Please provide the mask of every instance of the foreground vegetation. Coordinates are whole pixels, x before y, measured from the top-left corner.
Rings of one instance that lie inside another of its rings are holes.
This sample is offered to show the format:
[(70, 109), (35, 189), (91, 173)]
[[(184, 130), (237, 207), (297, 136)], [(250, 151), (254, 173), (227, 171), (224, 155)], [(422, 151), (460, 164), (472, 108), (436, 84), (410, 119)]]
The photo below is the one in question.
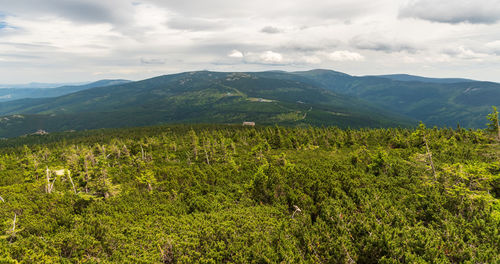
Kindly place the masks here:
[(391, 129), (343, 130), (336, 128), (288, 128), (278, 127), (244, 128), (232, 126), (168, 126), (33, 136), (1, 141), (0, 154), (0, 263), (51, 263), (70, 262), (91, 263), (354, 263), (494, 263), (500, 261), (500, 149), (494, 138), (486, 132), (460, 129)]

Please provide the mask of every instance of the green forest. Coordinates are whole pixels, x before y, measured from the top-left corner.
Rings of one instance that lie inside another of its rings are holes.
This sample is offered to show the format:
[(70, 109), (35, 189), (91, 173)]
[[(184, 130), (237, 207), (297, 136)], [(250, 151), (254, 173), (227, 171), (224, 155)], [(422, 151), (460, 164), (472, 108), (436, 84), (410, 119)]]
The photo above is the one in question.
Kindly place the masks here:
[(86, 131), (27, 136), (0, 140), (0, 263), (500, 263), (500, 148), (496, 135), (487, 131), (459, 128), (427, 128), (422, 123), (418, 128), (343, 129), (332, 127), (284, 127), (280, 126), (246, 127), (234, 125), (175, 125)]

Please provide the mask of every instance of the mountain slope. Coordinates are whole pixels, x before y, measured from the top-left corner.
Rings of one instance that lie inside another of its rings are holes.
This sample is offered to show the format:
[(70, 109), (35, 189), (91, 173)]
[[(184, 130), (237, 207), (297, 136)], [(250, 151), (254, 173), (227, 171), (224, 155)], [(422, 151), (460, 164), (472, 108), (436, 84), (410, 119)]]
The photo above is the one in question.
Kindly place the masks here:
[(460, 78), (431, 78), (405, 74), (391, 74), (389, 75), (367, 76), (368, 77), (379, 77), (393, 80), (398, 81), (413, 82), (413, 81), (417, 82), (434, 83), (457, 83), (470, 82), (474, 82), (475, 80)]
[(0, 89), (0, 102), (4, 102), (27, 98), (42, 98), (55, 97), (75, 92), (92, 88), (123, 84), (131, 81), (127, 80), (102, 80), (84, 85), (73, 85), (63, 86), (55, 88), (8, 88)]
[(110, 127), (149, 125), (161, 123), (236, 123), (244, 121), (254, 121), (258, 124), (313, 125), (334, 125), (342, 127), (375, 127), (408, 125), (413, 122), (407, 118), (387, 112), (366, 102), (347, 96), (337, 94), (314, 84), (311, 80), (293, 74), (276, 72), (252, 73), (225, 73), (204, 71), (167, 75), (132, 83), (89, 89), (54, 98), (28, 99), (0, 104), (0, 115), (14, 115), (0, 122), (0, 136), (13, 136), (43, 129), (50, 131)]
[(420, 120), (429, 125), (444, 126), (456, 126), (459, 122), (463, 127), (478, 128), (484, 127), (486, 122), (484, 117), (490, 112), (492, 105), (500, 105), (500, 84), (491, 82), (482, 82), (476, 81), (453, 83), (405, 81), (398, 81), (380, 77), (369, 76), (357, 77), (326, 70), (314, 70), (305, 72), (295, 72), (299, 76), (304, 77), (321, 86), (337, 93), (346, 94), (366, 100), (392, 111)]

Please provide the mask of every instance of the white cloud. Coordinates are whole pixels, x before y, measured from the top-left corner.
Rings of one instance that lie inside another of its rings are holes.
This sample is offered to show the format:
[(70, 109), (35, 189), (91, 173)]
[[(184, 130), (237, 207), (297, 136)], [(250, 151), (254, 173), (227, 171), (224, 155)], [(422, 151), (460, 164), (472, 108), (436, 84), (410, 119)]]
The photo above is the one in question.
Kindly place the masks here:
[(232, 50), (228, 55), (228, 57), (235, 58), (243, 58), (244, 56), (242, 52), (238, 50)]
[(497, 55), (500, 55), (500, 40), (495, 40), (497, 41), (492, 41), (485, 44), (485, 48), (493, 53)]
[(170, 18), (167, 23), (168, 27), (174, 29), (184, 30), (191, 31), (211, 31), (225, 28), (228, 26), (223, 19), (209, 19), (195, 18), (191, 18), (180, 16), (175, 16), (177, 17)]
[(314, 56), (304, 56), (298, 59), (300, 60), (297, 61), (307, 64), (319, 64), (323, 61), (317, 56), (313, 55)]
[(226, 0), (135, 0), (44, 0), (42, 5), (39, 0), (0, 0), (0, 81), (5, 82), (68, 82), (91, 81), (98, 77), (138, 79), (174, 72), (203, 69), (233, 71), (255, 71), (272, 69), (289, 70), (301, 70), (313, 68), (328, 68), (356, 75), (398, 72), (439, 75), (467, 76), (473, 78), (499, 81), (500, 53), (498, 18), (499, 0), (375, 0), (337, 0), (333, 1), (313, 0), (276, 0), (271, 6), (267, 0), (242, 1)]
[(500, 40), (495, 40), (497, 41), (492, 41), (485, 44), (486, 47), (496, 49), (500, 49)]
[(260, 58), (262, 62), (266, 63), (275, 64), (283, 62), (283, 55), (279, 53), (271, 51), (267, 51), (261, 54), (260, 54), (259, 58)]
[(242, 59), (243, 62), (249, 64), (256, 64), (275, 65), (289, 63), (289, 62), (285, 60), (282, 54), (272, 51), (266, 51), (262, 52), (246, 52), (242, 55), (244, 55)]
[(465, 22), (472, 23), (479, 23), (489, 24), (494, 23), (500, 20), (500, 0), (428, 0), (414, 0), (409, 2), (400, 9), (400, 17), (409, 17), (444, 23), (452, 23), (452, 24)]
[(461, 59), (468, 60), (481, 60), (490, 57), (490, 55), (486, 53), (483, 53), (475, 51), (469, 48), (467, 48), (463, 46), (458, 46), (460, 47), (445, 50), (445, 54)]
[(358, 53), (345, 50), (341, 50), (339, 51), (335, 51), (328, 54), (328, 58), (333, 61), (362, 61), (365, 59), (362, 55)]

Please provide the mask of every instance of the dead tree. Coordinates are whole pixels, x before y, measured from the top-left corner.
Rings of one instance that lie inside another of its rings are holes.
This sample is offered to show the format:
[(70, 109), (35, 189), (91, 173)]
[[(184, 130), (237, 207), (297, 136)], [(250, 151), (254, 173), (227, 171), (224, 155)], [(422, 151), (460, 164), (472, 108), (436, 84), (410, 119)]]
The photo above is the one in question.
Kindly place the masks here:
[(141, 159), (144, 160), (145, 160), (145, 155), (144, 150), (142, 144), (141, 145)]
[(205, 155), (206, 162), (209, 166), (210, 165), (210, 161), (207, 149), (208, 145), (206, 144), (208, 144), (207, 141), (204, 141), (203, 144), (203, 148)]
[(74, 193), (77, 194), (76, 188), (72, 179), (70, 171), (68, 169), (67, 174), (68, 172), (68, 177), (72, 185)]
[(12, 229), (6, 232), (10, 235), (9, 243), (10, 241), (11, 243), (13, 239), (14, 239), (16, 235), (16, 229), (15, 231), (16, 227), (17, 215), (15, 212), (14, 218), (12, 224)]
[(432, 158), (432, 153), (430, 151), (427, 140), (424, 133), (423, 138), (423, 139), (425, 143), (426, 148), (429, 161), (431, 167), (433, 172), (434, 180), (436, 181), (437, 179), (435, 167)]
[(51, 177), (50, 179), (51, 173), (51, 172), (48, 168), (47, 166), (46, 171), (46, 177), (47, 183), (46, 188), (46, 192), (50, 194), (52, 192), (56, 178), (53, 179), (51, 183)]

